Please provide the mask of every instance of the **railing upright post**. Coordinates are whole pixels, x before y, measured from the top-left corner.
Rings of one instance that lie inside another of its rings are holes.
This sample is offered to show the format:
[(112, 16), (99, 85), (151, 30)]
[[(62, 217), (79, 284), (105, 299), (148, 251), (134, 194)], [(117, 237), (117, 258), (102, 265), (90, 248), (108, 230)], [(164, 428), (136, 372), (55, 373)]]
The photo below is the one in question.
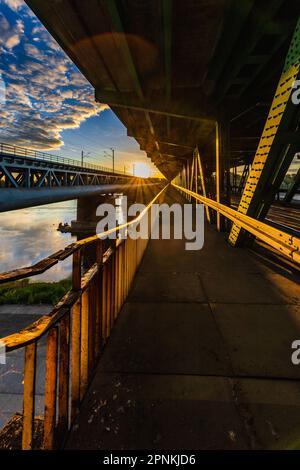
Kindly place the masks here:
[(120, 242), (118, 246), (117, 255), (117, 263), (116, 261), (117, 269), (117, 286), (116, 305), (116, 316), (118, 316), (119, 315), (122, 304), (122, 263), (122, 243)]
[(129, 292), (131, 287), (133, 275), (134, 265), (134, 242), (130, 237), (130, 247), (129, 256), (130, 270), (129, 283), (128, 292)]
[(47, 339), (46, 368), (45, 387), (45, 399), (44, 422), (43, 450), (52, 450), (55, 445), (56, 410), (57, 388), (57, 371), (58, 369), (57, 364), (58, 342), (58, 333), (56, 326), (49, 331)]
[(32, 450), (33, 444), (34, 423), (35, 409), (35, 390), (36, 368), (36, 342), (30, 344), (25, 347), (24, 381), (23, 404), (23, 416), (22, 439), (22, 450)]
[(77, 250), (73, 255), (72, 277), (72, 288), (75, 292), (81, 289), (81, 250)]
[(107, 337), (107, 267), (106, 263), (103, 267), (102, 274), (102, 329), (101, 327), (102, 333), (102, 340), (105, 344)]
[(111, 306), (110, 311), (110, 333), (112, 329), (114, 324), (114, 318), (115, 300), (114, 296), (115, 290), (115, 258), (116, 254), (115, 249), (115, 244), (113, 243), (113, 251), (110, 262), (111, 267), (110, 268), (110, 302)]
[(120, 279), (119, 284), (120, 282), (119, 299), (119, 309), (122, 307), (124, 295), (124, 241), (121, 241), (119, 248), (119, 273)]
[(131, 238), (129, 238), (128, 249), (128, 257), (129, 271), (128, 294), (131, 286), (132, 272), (133, 259), (132, 252), (132, 246), (133, 242)]
[(112, 278), (112, 269), (111, 256), (110, 258), (106, 264), (107, 269), (106, 274), (106, 326), (106, 338), (109, 338), (110, 334), (111, 326), (111, 298)]
[(82, 305), (81, 328), (81, 360), (80, 369), (81, 373), (80, 384), (80, 396), (81, 401), (86, 391), (88, 385), (89, 367), (89, 287), (82, 293)]
[(136, 270), (137, 272), (138, 260), (138, 239), (136, 239), (135, 242), (135, 263), (133, 276), (135, 276)]
[(125, 301), (126, 297), (126, 244), (127, 242), (125, 237), (122, 248), (122, 305)]
[(103, 321), (102, 319), (103, 315), (102, 294), (102, 287), (103, 265), (103, 244), (102, 240), (99, 240), (96, 245), (96, 261), (98, 265), (98, 271), (96, 279), (96, 314), (95, 337), (95, 355), (98, 359), (101, 349), (102, 343), (101, 339), (102, 337), (102, 325)]
[[(72, 352), (71, 373), (71, 421), (73, 422), (79, 411), (80, 399), (80, 368), (81, 346), (80, 348), (81, 340), (81, 297), (74, 305), (72, 309), (72, 317), (71, 348)], [(79, 250), (73, 254), (72, 287), (74, 291), (79, 291), (81, 288), (81, 251)]]
[(116, 298), (117, 292), (117, 249), (118, 251), (117, 244), (117, 238), (118, 232), (116, 232), (116, 237), (113, 241), (113, 247), (114, 251), (112, 259), (112, 275), (111, 296), (112, 301), (111, 322), (111, 329), (113, 326), (114, 322), (116, 318), (117, 310), (117, 296)]
[(125, 276), (126, 280), (126, 285), (125, 298), (126, 298), (128, 294), (130, 281), (129, 282), (130, 274), (130, 260), (129, 256), (130, 246), (130, 238), (128, 237), (126, 241), (126, 251), (125, 256), (126, 262), (125, 260), (126, 266), (126, 272)]
[(69, 386), (70, 356), (70, 313), (64, 316), (60, 322), (59, 330), (60, 336), (59, 359), (59, 379), (58, 402), (58, 434), (60, 439), (64, 438), (68, 429), (69, 423)]
[(88, 337), (89, 335), (88, 344), (89, 368), (89, 377), (95, 365), (95, 350), (96, 318), (96, 291), (97, 285), (95, 277), (91, 281), (89, 287), (89, 328)]
[(124, 246), (123, 251), (124, 249), (123, 258), (123, 265), (124, 263), (123, 270), (123, 280), (124, 278), (123, 285), (123, 302), (125, 301), (127, 294), (127, 247), (128, 239), (126, 238), (124, 242)]

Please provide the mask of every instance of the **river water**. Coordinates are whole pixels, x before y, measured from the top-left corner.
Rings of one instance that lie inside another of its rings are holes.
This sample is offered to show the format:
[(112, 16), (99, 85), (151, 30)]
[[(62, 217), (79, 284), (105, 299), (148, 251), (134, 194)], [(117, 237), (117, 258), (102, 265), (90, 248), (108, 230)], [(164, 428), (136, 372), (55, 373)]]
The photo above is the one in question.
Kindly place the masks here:
[[(64, 202), (4, 213), (0, 213), (0, 272), (3, 272), (33, 264), (73, 242), (77, 239), (69, 234), (63, 234), (56, 230), (60, 222), (65, 222), (69, 223), (76, 218), (76, 200)], [(32, 280), (56, 281), (67, 278), (71, 273), (71, 258), (58, 264), (42, 275), (34, 277)], [(300, 195), (296, 195), (294, 200), (300, 202)]]
[[(76, 200), (31, 208), (3, 213), (0, 214), (0, 273), (17, 268), (27, 266), (35, 263), (66, 246), (77, 239), (73, 237), (69, 234), (63, 234), (57, 231), (57, 227), (60, 222), (69, 222), (76, 219)], [(71, 272), (71, 258), (63, 262), (58, 264), (42, 275), (36, 276), (33, 280), (56, 281), (67, 278)]]

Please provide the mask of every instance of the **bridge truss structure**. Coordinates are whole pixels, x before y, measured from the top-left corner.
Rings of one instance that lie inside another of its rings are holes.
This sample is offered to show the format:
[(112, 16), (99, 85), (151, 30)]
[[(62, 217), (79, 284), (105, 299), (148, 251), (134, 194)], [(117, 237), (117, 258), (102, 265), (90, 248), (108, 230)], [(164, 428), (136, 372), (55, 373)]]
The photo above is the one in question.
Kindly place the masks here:
[(5, 143), (0, 143), (0, 188), (22, 188), (24, 189), (62, 187), (84, 186), (110, 184), (125, 182), (132, 176), (118, 171), (113, 172), (105, 167), (88, 163), (81, 165), (79, 161), (72, 159), (54, 155), (25, 148), (13, 146)]

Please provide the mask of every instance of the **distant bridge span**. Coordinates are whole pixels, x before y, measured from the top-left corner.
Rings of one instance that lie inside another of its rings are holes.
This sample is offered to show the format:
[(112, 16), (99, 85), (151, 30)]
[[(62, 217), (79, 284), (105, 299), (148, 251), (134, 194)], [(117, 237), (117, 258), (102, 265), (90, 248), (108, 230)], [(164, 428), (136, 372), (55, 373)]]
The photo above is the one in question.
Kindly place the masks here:
[(89, 196), (128, 190), (135, 186), (145, 186), (151, 184), (158, 184), (156, 179), (143, 179), (117, 171), (113, 172), (102, 166), (85, 163), (81, 166), (79, 161), (33, 150), (2, 143), (0, 147), (0, 212), (30, 207)]

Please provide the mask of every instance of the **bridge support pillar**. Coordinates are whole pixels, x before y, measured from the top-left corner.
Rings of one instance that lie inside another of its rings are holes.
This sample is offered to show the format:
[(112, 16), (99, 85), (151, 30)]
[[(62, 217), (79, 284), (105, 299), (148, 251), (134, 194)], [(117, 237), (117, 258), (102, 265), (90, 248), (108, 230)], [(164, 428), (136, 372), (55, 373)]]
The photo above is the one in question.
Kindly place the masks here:
[[(104, 195), (94, 195), (90, 197), (86, 197), (78, 198), (77, 203), (77, 220), (72, 222), (72, 231), (76, 233), (78, 240), (95, 235), (97, 223), (100, 221), (100, 217), (96, 215), (98, 206), (105, 203), (115, 204), (115, 199), (116, 195), (112, 194), (108, 194)], [(92, 245), (90, 246), (86, 246), (83, 251), (83, 265), (85, 270), (92, 266), (96, 261), (96, 248)], [(128, 199), (128, 205), (138, 201), (143, 203), (142, 194), (137, 194), (136, 188), (134, 188), (125, 192)], [(110, 239), (104, 241), (104, 247), (105, 249), (109, 247)]]
[(96, 213), (98, 206), (102, 203), (107, 202), (107, 196), (101, 196), (95, 196), (78, 198), (77, 203), (77, 219), (75, 223), (78, 228), (91, 228), (91, 232), (95, 232), (97, 220)]
[[(77, 203), (77, 220), (72, 222), (72, 230), (77, 233), (78, 240), (95, 235), (97, 223), (99, 222), (100, 218), (96, 216), (96, 212), (99, 205), (105, 203), (113, 203), (114, 195), (92, 195), (94, 196), (78, 198)], [(83, 265), (85, 270), (92, 266), (96, 261), (96, 247), (92, 245), (84, 247), (83, 254)]]

